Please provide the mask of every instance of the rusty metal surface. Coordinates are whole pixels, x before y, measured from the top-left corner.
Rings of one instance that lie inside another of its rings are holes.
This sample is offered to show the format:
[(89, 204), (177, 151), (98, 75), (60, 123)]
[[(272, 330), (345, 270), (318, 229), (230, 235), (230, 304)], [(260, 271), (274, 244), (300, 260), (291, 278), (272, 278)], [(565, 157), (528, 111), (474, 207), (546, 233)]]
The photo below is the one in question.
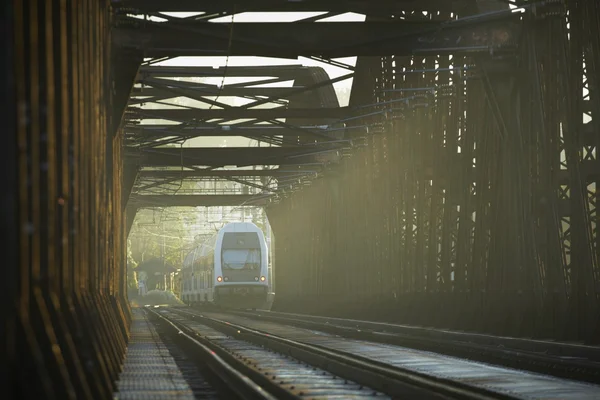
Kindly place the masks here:
[(600, 386), (533, 373), (490, 365), (424, 351), (395, 346), (343, 338), (322, 332), (268, 322), (257, 321), (252, 319), (210, 312), (203, 315), (258, 330), (289, 339), (338, 351), (376, 361), (383, 364), (424, 374), (442, 379), (461, 382), (469, 385), (486, 389), (501, 394), (509, 395), (519, 399), (547, 399), (551, 398), (570, 399), (600, 399)]
[(287, 356), (241, 340), (232, 338), (227, 335), (194, 320), (166, 310), (160, 310), (161, 315), (170, 319), (186, 325), (205, 338), (230, 352), (249, 366), (270, 377), (274, 384), (278, 385), (287, 391), (301, 398), (329, 398), (333, 396), (350, 399), (387, 398), (385, 395), (356, 383), (338, 377), (326, 371), (313, 367)]
[(126, 345), (128, 322), (128, 307), (122, 289), (125, 281), (123, 272), (124, 238), (119, 193), (121, 174), (120, 139), (108, 133), (111, 114), (107, 110), (111, 101), (110, 74), (110, 33), (111, 13), (109, 0), (55, 0), (37, 1), (5, 1), (12, 22), (8, 36), (11, 40), (13, 92), (9, 101), (15, 105), (12, 124), (18, 147), (7, 146), (18, 157), (10, 173), (17, 177), (17, 226), (12, 234), (17, 240), (18, 263), (10, 264), (13, 274), (6, 277), (16, 293), (7, 303), (15, 308), (11, 322), (12, 339), (9, 343), (16, 355), (9, 369), (16, 371), (13, 383), (18, 398), (89, 399), (110, 397)]
[(171, 398), (184, 399), (195, 399), (192, 389), (184, 377), (170, 351), (160, 338), (158, 332), (142, 309), (133, 308), (132, 315), (131, 335), (124, 362), (117, 384), (117, 390), (114, 399), (167, 399)]

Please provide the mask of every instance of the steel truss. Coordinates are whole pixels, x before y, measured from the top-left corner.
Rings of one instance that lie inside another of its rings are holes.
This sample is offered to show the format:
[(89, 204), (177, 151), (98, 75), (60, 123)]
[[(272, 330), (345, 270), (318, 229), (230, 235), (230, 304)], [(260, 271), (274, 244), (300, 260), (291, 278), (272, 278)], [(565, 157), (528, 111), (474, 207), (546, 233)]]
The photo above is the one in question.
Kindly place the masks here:
[[(311, 175), (325, 163), (338, 157), (341, 150), (350, 144), (341, 140), (344, 131), (335, 127), (344, 125), (336, 122), (348, 114), (345, 108), (340, 108), (332, 84), (350, 78), (352, 73), (331, 80), (320, 67), (286, 66), (205, 68), (194, 67), (143, 66), (139, 68), (137, 78), (124, 116), (123, 129), (125, 136), (127, 164), (131, 179), (127, 181), (126, 187), (132, 188), (132, 204), (127, 208), (133, 213), (146, 202), (135, 197), (143, 194), (166, 195), (179, 191), (184, 177), (214, 176), (274, 194), (278, 181), (283, 188), (292, 180), (300, 180), (307, 175)], [(227, 148), (169, 148), (183, 141), (208, 135), (219, 136), (243, 136), (257, 140), (271, 147)], [(153, 109), (141, 108), (143, 104), (165, 104), (178, 97), (188, 98), (204, 104), (204, 108)], [(244, 83), (228, 83), (221, 86), (190, 81), (190, 77), (232, 78), (245, 78)], [(219, 97), (229, 95), (249, 100), (244, 105), (235, 107), (219, 101)], [(243, 178), (258, 173), (271, 177), (269, 185)], [(147, 119), (171, 119), (180, 124), (151, 125), (143, 122)], [(220, 200), (235, 201), (217, 197), (201, 201), (201, 197), (190, 197), (186, 204), (195, 199), (201, 202), (195, 205), (214, 204)], [(277, 84), (288, 81), (293, 87), (256, 87), (266, 83)], [(277, 172), (269, 172), (263, 168), (270, 165), (286, 165)], [(162, 196), (166, 204), (180, 204), (181, 199)], [(248, 167), (260, 166), (258, 170), (236, 169), (220, 169), (227, 166)], [(280, 104), (279, 107), (265, 109), (255, 108), (267, 104)], [(254, 201), (263, 205), (265, 198), (258, 196)], [(147, 167), (143, 174), (136, 174), (140, 167)]]
[[(599, 94), (600, 7), (593, 2), (569, 1), (564, 5), (557, 2), (523, 15), (523, 33), (518, 50), (511, 57), (491, 55), (388, 56), (379, 58), (359, 58), (351, 104), (401, 102), (397, 110), (353, 121), (357, 124), (380, 125), (380, 133), (368, 136), (368, 146), (353, 152), (337, 169), (266, 209), (275, 233), (278, 294), (277, 307), (283, 310), (335, 314), (352, 317), (392, 319), (406, 323), (501, 334), (595, 341), (600, 339), (600, 290), (598, 192), (600, 165), (597, 154), (600, 136), (598, 132)], [(421, 20), (423, 15), (404, 13), (403, 18)]]
[(5, 94), (8, 105), (13, 103), (15, 112), (5, 118), (14, 128), (18, 147), (5, 146), (5, 152), (16, 155), (17, 161), (5, 173), (16, 178), (15, 224), (8, 226), (17, 245), (8, 247), (18, 253), (18, 262), (6, 264), (11, 273), (2, 279), (14, 294), (3, 302), (8, 309), (1, 316), (7, 322), (2, 328), (7, 365), (7, 393), (9, 398), (87, 399), (112, 397), (126, 347), (130, 320), (126, 291), (123, 211), (121, 205), (122, 159), (121, 154), (122, 136), (114, 136), (116, 123), (111, 119), (113, 105), (117, 106), (118, 96), (111, 91), (111, 57), (108, 39), (111, 16), (108, 1), (76, 0), (67, 2), (50, 0), (45, 2), (29, 1), (6, 1), (2, 6), (7, 36), (5, 64), (10, 68), (5, 75), (14, 82)]

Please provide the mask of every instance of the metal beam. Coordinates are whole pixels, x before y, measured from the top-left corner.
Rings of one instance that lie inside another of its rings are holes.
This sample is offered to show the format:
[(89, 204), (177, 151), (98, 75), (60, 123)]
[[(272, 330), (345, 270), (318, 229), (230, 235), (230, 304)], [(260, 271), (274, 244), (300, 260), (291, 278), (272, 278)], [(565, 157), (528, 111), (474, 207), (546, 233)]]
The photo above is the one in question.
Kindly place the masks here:
[[(287, 169), (277, 168), (272, 169), (250, 170), (223, 170), (171, 171), (160, 170), (154, 171), (145, 170), (138, 173), (138, 179), (150, 179), (154, 178), (161, 179), (174, 177), (181, 178), (210, 177), (220, 178), (235, 177), (274, 177), (276, 178), (296, 175), (300, 176), (305, 175), (315, 174), (314, 168), (310, 170), (285, 168)], [(586, 182), (599, 179), (600, 173), (600, 164), (596, 161), (582, 161), (581, 171)], [(569, 180), (568, 171), (562, 170), (557, 173), (558, 184), (567, 185)], [(423, 179), (430, 179), (433, 177), (429, 174), (423, 174)], [(473, 168), (470, 173), (475, 174), (475, 168)]]
[(204, 206), (208, 207), (215, 206), (240, 206), (244, 205), (253, 206), (262, 206), (268, 203), (269, 194), (261, 194), (259, 195), (137, 195), (130, 200), (131, 205), (139, 208), (148, 207), (167, 207), (171, 206), (184, 207), (193, 207)]
[(139, 67), (143, 59), (142, 54), (137, 52), (127, 52), (116, 50), (113, 55), (113, 65), (111, 69), (113, 76), (113, 104), (112, 127), (113, 135), (116, 135), (118, 130), (121, 125), (123, 118)]
[(204, 23), (200, 24), (172, 23), (152, 23), (145, 21), (131, 21), (132, 26), (113, 28), (113, 40), (119, 47), (143, 50), (148, 57), (171, 55), (184, 56), (221, 56), (225, 55), (286, 57), (293, 58), (300, 56), (317, 56), (328, 58), (351, 56), (412, 55), (438, 54), (499, 51), (517, 45), (520, 35), (520, 25), (519, 16), (510, 14), (501, 18), (481, 17), (467, 22), (457, 21), (446, 23), (428, 21), (410, 22), (401, 20), (374, 22), (300, 23), (236, 23), (233, 30), (226, 24)]
[[(259, 96), (276, 97), (280, 95), (284, 95), (290, 91), (290, 88), (282, 87), (231, 87), (225, 86), (219, 89), (216, 85), (211, 87), (191, 88), (186, 88), (186, 90), (193, 93), (198, 96), (213, 96), (217, 95), (222, 96)], [(140, 97), (146, 96), (151, 97), (158, 96), (162, 98), (169, 98), (180, 97), (180, 95), (174, 94), (168, 90), (146, 86), (142, 88), (137, 87), (133, 89), (130, 104), (135, 103), (139, 103), (152, 101), (152, 99), (145, 100)], [(250, 82), (249, 85), (254, 85), (260, 82)], [(165, 85), (169, 85), (169, 81), (165, 80)], [(303, 87), (293, 86), (294, 89)]]
[(130, 232), (138, 210), (138, 208), (136, 205), (132, 204), (128, 204), (125, 210), (126, 233), (126, 236), (128, 236)]
[[(221, 77), (226, 73), (228, 77), (278, 77), (284, 79), (295, 79), (302, 70), (308, 70), (315, 67), (308, 67), (300, 65), (278, 65), (256, 66), (233, 66), (213, 68), (214, 67), (194, 66), (143, 66), (139, 68), (138, 79), (143, 80), (145, 76), (160, 77)], [(182, 80), (177, 83), (187, 83)]]
[(150, 137), (179, 136), (185, 137), (228, 136), (244, 136), (248, 137), (269, 136), (301, 136), (310, 133), (305, 130), (314, 130), (327, 135), (327, 130), (312, 126), (298, 126), (296, 130), (280, 126), (266, 125), (243, 126), (229, 125), (219, 125), (219, 127), (209, 126), (154, 125), (148, 124), (125, 128), (125, 132)]
[(252, 170), (208, 170), (186, 171), (164, 171), (166, 170), (152, 171), (145, 170), (139, 172), (139, 179), (159, 178), (158, 179), (174, 177), (186, 178), (205, 177), (225, 178), (232, 177), (275, 177), (283, 175), (290, 175), (297, 174), (302, 175), (310, 173), (302, 170), (284, 170), (277, 168), (272, 169)]
[(123, 171), (122, 194), (121, 193), (122, 210), (126, 210), (125, 209), (128, 203), (129, 198), (135, 183), (136, 179), (137, 179), (138, 169), (136, 165), (125, 165)]
[(341, 150), (335, 147), (325, 150), (320, 148), (278, 147), (208, 147), (204, 148), (184, 148), (180, 149), (168, 148), (163, 148), (151, 150), (133, 151), (126, 152), (126, 161), (138, 163), (142, 166), (150, 167), (205, 166), (240, 166), (263, 165), (298, 165), (323, 162), (331, 157), (337, 157)]
[(249, 119), (270, 120), (280, 118), (331, 118), (340, 119), (350, 115), (351, 111), (348, 107), (328, 108), (290, 108), (280, 107), (268, 109), (250, 109), (238, 107), (232, 107), (228, 109), (144, 109), (129, 107), (126, 112), (128, 119), (146, 118), (153, 119), (160, 119), (177, 121), (199, 119)]
[(376, 2), (370, 0), (343, 0), (327, 1), (319, 0), (289, 1), (254, 1), (244, 4), (234, 0), (225, 0), (208, 2), (195, 0), (173, 0), (169, 1), (159, 0), (125, 0), (115, 3), (115, 7), (129, 8), (145, 12), (152, 12), (203, 11), (210, 14), (224, 12), (230, 12), (235, 9), (236, 14), (247, 11), (273, 11), (286, 12), (317, 11), (342, 13), (347, 12), (386, 14), (397, 14), (403, 12), (427, 10), (449, 12), (464, 10), (470, 2), (463, 0), (380, 0)]

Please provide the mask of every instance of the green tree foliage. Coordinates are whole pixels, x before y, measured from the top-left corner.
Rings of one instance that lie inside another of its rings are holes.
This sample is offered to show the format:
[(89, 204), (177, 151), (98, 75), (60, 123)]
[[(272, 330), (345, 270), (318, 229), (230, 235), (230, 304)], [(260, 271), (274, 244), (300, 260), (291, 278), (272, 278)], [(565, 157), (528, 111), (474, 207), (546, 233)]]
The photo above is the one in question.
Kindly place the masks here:
[(153, 258), (165, 258), (166, 261), (176, 267), (181, 267), (182, 259), (185, 255), (185, 250), (189, 246), (191, 239), (190, 234), (184, 223), (184, 215), (190, 211), (174, 207), (161, 209), (142, 209), (138, 211), (129, 237), (131, 258), (138, 264)]
[(131, 250), (131, 242), (132, 241), (128, 240), (127, 261), (127, 285), (129, 289), (137, 289), (137, 281), (135, 273), (135, 270), (138, 264), (133, 257)]

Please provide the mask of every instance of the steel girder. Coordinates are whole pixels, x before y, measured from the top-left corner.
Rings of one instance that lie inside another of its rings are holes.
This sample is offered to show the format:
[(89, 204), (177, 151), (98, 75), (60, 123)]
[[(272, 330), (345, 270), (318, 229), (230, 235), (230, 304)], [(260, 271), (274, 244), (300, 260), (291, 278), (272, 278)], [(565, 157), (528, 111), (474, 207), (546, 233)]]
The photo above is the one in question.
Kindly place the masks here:
[(217, 125), (199, 123), (201, 124), (179, 125), (131, 125), (124, 128), (127, 133), (134, 134), (143, 137), (156, 139), (162, 137), (177, 136), (184, 139), (188, 137), (219, 136), (241, 136), (260, 139), (266, 137), (284, 136), (296, 138), (299, 136), (306, 136), (315, 137), (322, 140), (322, 136), (331, 133), (327, 126), (314, 126), (298, 125), (290, 127), (277, 125), (251, 125), (235, 124), (229, 125), (225, 124)]
[[(218, 56), (229, 55), (295, 58), (299, 56), (317, 56), (328, 58), (355, 56), (366, 56), (426, 54), (485, 53), (492, 51), (499, 52), (512, 49), (517, 45), (520, 35), (519, 16), (509, 14), (476, 20), (448, 22), (422, 21), (334, 22), (315, 23), (309, 22), (283, 23), (235, 23), (233, 30), (228, 24), (182, 21), (159, 23), (132, 19), (113, 30), (113, 40), (120, 48), (142, 50), (148, 57), (181, 56)], [(199, 35), (204, 38), (200, 41), (196, 40)]]
[(276, 12), (326, 11), (340, 13), (351, 12), (389, 16), (395, 14), (414, 11), (433, 11), (460, 12), (467, 8), (469, 2), (462, 0), (380, 0), (375, 3), (368, 0), (332, 0), (274, 1), (259, 0), (244, 4), (230, 0), (216, 2), (189, 0), (172, 0), (167, 3), (162, 0), (123, 0), (115, 4), (116, 7), (140, 13), (159, 12), (204, 12), (210, 15), (217, 15), (234, 11), (240, 13), (249, 11)]
[(270, 196), (266, 194), (262, 195), (241, 195), (243, 194), (231, 195), (208, 194), (204, 195), (136, 195), (129, 201), (132, 205), (140, 208), (143, 207), (197, 207), (201, 206), (205, 207), (224, 206), (263, 206), (267, 203)]
[(200, 66), (166, 66), (162, 65), (140, 66), (138, 78), (142, 82), (145, 78), (152, 77), (165, 77), (169, 78), (176, 77), (222, 77), (226, 72), (229, 76), (240, 77), (257, 77), (272, 76), (280, 78), (283, 80), (293, 80), (297, 78), (300, 70), (305, 70), (309, 68), (299, 64), (295, 65), (276, 65), (254, 66), (230, 66), (217, 68)]
[(156, 119), (178, 121), (186, 121), (192, 123), (196, 120), (201, 119), (245, 119), (249, 118), (264, 121), (274, 120), (279, 118), (310, 119), (342, 119), (350, 115), (350, 111), (347, 107), (329, 108), (293, 108), (281, 107), (265, 109), (250, 109), (238, 107), (233, 107), (225, 109), (144, 109), (131, 107), (127, 111), (128, 115), (128, 119), (136, 119), (142, 117), (149, 119)]
[(139, 178), (159, 178), (163, 177), (167, 178), (176, 177), (186, 178), (193, 177), (274, 177), (312, 174), (315, 172), (311, 170), (296, 169), (274, 168), (272, 169), (258, 169), (250, 170), (246, 169), (228, 170), (191, 170), (180, 171), (158, 170), (144, 170), (139, 172)]
[(323, 149), (275, 147), (225, 147), (207, 148), (164, 148), (139, 152), (130, 152), (125, 154), (129, 162), (134, 162), (143, 167), (209, 166), (213, 167), (232, 166), (273, 165), (287, 165), (320, 164), (329, 158), (334, 159), (341, 156), (341, 149), (337, 148)]
[(3, 107), (1, 111), (5, 134), (2, 156), (2, 168), (5, 172), (2, 176), (2, 227), (5, 249), (3, 256), (5, 264), (0, 290), (7, 301), (3, 301), (0, 307), (0, 328), (5, 343), (13, 343), (13, 346), (5, 346), (4, 354), (5, 366), (5, 378), (10, 384), (6, 391), (7, 397), (16, 398), (19, 394), (19, 386), (15, 383), (19, 381), (20, 368), (15, 368), (25, 353), (20, 347), (14, 345), (17, 341), (15, 323), (19, 318), (22, 307), (16, 306), (19, 295), (19, 283), (22, 283), (23, 265), (20, 264), (19, 256), (22, 251), (20, 245), (18, 232), (22, 230), (21, 219), (19, 215), (20, 187), (19, 182), (22, 172), (19, 167), (19, 153), (14, 151), (18, 146), (20, 139), (16, 132), (20, 122), (16, 116), (18, 116), (19, 104), (14, 100), (17, 96), (17, 87), (24, 84), (19, 81), (20, 76), (15, 74), (14, 67), (18, 58), (16, 51), (18, 43), (14, 38), (20, 36), (13, 13), (13, 5), (9, 2), (4, 2), (0, 7), (0, 20), (5, 32), (5, 44), (2, 49), (3, 61), (0, 66)]
[(113, 67), (111, 69), (113, 75), (112, 80), (114, 82), (113, 93), (113, 105), (112, 126), (113, 134), (116, 136), (123, 120), (123, 115), (132, 91), (134, 80), (138, 72), (138, 69), (143, 60), (142, 54), (136, 51), (122, 51), (116, 50), (112, 56)]
[[(217, 95), (224, 96), (231, 96), (246, 97), (251, 96), (270, 97), (277, 98), (289, 92), (289, 88), (255, 87), (248, 88), (246, 87), (228, 87), (218, 88), (213, 86), (203, 85), (187, 85), (188, 94), (195, 96), (213, 96)], [(161, 99), (173, 97), (174, 93), (166, 89), (144, 86), (146, 87), (134, 87), (131, 94), (133, 98), (129, 100), (129, 104), (146, 103), (151, 102), (153, 97)]]

